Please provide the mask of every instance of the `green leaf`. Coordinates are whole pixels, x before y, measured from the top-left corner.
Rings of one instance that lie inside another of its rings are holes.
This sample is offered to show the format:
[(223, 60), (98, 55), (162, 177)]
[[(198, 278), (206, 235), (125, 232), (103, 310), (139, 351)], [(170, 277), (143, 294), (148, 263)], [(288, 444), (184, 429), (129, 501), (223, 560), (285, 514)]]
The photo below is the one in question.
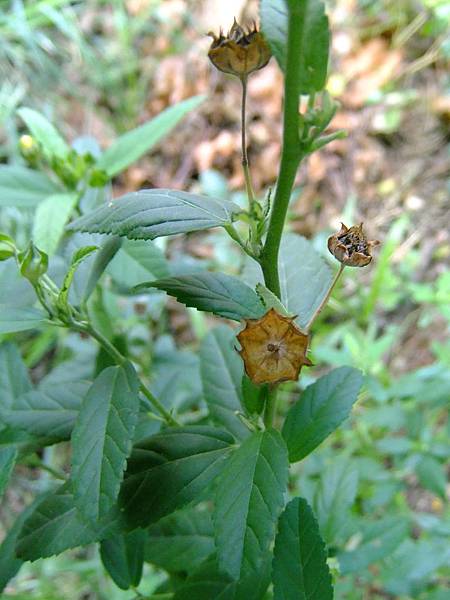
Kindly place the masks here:
[(314, 510), (320, 525), (320, 531), (329, 545), (336, 544), (344, 534), (350, 518), (349, 510), (355, 500), (358, 483), (358, 471), (346, 458), (332, 461), (321, 474), (321, 478), (314, 497)]
[(445, 501), (446, 495), (447, 478), (445, 468), (438, 460), (431, 456), (427, 455), (422, 457), (415, 467), (415, 470), (419, 479), (420, 484), (426, 489), (434, 493)]
[(110, 538), (103, 540), (100, 545), (100, 554), (102, 562), (111, 577), (120, 589), (126, 590), (133, 586), (135, 587), (139, 585), (142, 575), (146, 534), (143, 530), (136, 530), (132, 532), (124, 534), (117, 534)]
[(10, 410), (4, 412), (3, 419), (9, 426), (23, 430), (32, 435), (49, 437), (61, 440), (69, 439), (82, 401), (90, 385), (84, 381), (70, 382), (59, 385), (42, 386), (38, 389), (29, 391), (16, 398)]
[(388, 517), (376, 522), (363, 524), (362, 531), (357, 531), (356, 536), (361, 533), (361, 540), (357, 547), (353, 550), (339, 553), (338, 558), (341, 574), (356, 573), (364, 572), (368, 566), (390, 555), (405, 539), (409, 537), (409, 526), (407, 520), (397, 517)]
[(42, 147), (46, 155), (50, 159), (55, 156), (63, 158), (69, 153), (70, 148), (53, 125), (40, 113), (30, 108), (25, 107), (18, 110), (17, 113), (26, 124), (31, 134)]
[(7, 485), (10, 477), (14, 467), (17, 456), (17, 449), (13, 447), (0, 447), (0, 500)]
[(107, 174), (111, 177), (121, 172), (147, 152), (154, 146), (178, 124), (184, 116), (200, 105), (205, 100), (205, 96), (195, 96), (179, 103), (166, 109), (154, 118), (133, 130), (130, 131), (121, 136), (104, 152), (97, 162), (96, 167), (107, 172)]
[(37, 171), (20, 166), (12, 165), (0, 165), (0, 206), (14, 206), (20, 208), (24, 208), (33, 207), (40, 202), (49, 196), (61, 191), (59, 187), (43, 174)]
[(285, 316), (292, 317), (293, 315), (287, 311), (285, 307), (278, 298), (277, 296), (262, 284), (258, 283), (256, 286), (256, 291), (267, 311), (272, 308), (273, 308), (280, 314)]
[(348, 417), (353, 405), (356, 400), (363, 381), (361, 372), (351, 367), (341, 367), (323, 376), (305, 389), (300, 398), (291, 408), (288, 413), (282, 430), (282, 434), (288, 447), (290, 462), (296, 462), (309, 454)]
[(82, 247), (75, 251), (72, 257), (70, 266), (64, 278), (58, 298), (57, 302), (63, 311), (67, 309), (68, 298), (70, 289), (77, 269), (85, 259), (86, 259), (99, 248), (96, 246), (91, 245)]
[(318, 524), (308, 503), (303, 498), (296, 498), (287, 505), (279, 520), (279, 528), (275, 543), (273, 565), (274, 600), (333, 600), (333, 590), (331, 576), (327, 563), (327, 554), (325, 546), (320, 536)]
[(287, 450), (280, 434), (274, 430), (253, 433), (238, 449), (227, 464), (217, 484), (214, 519), (217, 552), (220, 567), (236, 580), (250, 572), (255, 572), (266, 558), (275, 535), (276, 522), (283, 507), (288, 478), (288, 461)]
[(270, 581), (270, 559), (266, 560), (258, 571), (245, 574), (237, 581), (233, 580), (230, 576), (218, 570), (216, 558), (211, 558), (188, 576), (186, 580), (175, 593), (174, 600), (261, 600), (266, 597), (265, 593)]
[(100, 207), (91, 213), (82, 217), (71, 224), (68, 229), (96, 233), (102, 233), (113, 234), (126, 237), (130, 239), (153, 239), (158, 237), (206, 229), (230, 224), (234, 214), (240, 211), (239, 206), (224, 200), (219, 200), (175, 190), (161, 189), (150, 189), (131, 193), (121, 197), (106, 205)]
[(261, 0), (260, 7), (261, 28), (281, 69), (285, 72), (287, 61), (288, 26), (289, 17), (296, 23), (301, 35), (301, 50), (298, 60), (298, 68), (300, 72), (300, 94), (308, 94), (320, 91), (325, 87), (327, 74), (330, 37), (328, 25), (328, 19), (324, 11), (324, 4), (319, 0)]
[(10, 408), (16, 399), (23, 394), (31, 390), (32, 386), (27, 369), (23, 361), (17, 345), (11, 342), (6, 342), (0, 345), (0, 422), (2, 410)]
[(43, 310), (30, 307), (22, 307), (16, 308), (12, 306), (2, 305), (0, 303), (0, 334), (12, 333), (32, 329), (38, 328), (45, 324), (48, 316)]
[(214, 428), (201, 426), (167, 429), (137, 444), (128, 462), (128, 466), (120, 496), (120, 503), (129, 528), (141, 526), (145, 527), (196, 499), (221, 471), (225, 460), (229, 455), (233, 438), (227, 433)]
[(223, 426), (234, 435), (238, 440), (248, 436), (249, 432), (236, 415), (236, 411), (242, 411), (242, 379), (244, 374), (242, 361), (234, 347), (236, 340), (234, 330), (224, 325), (211, 330), (204, 338), (200, 349), (200, 370), (204, 397), (208, 406), (209, 412), (213, 421)]
[(40, 558), (45, 558), (62, 552), (68, 549), (89, 544), (110, 537), (119, 530), (120, 522), (118, 513), (114, 510), (102, 520), (95, 524), (89, 523), (81, 517), (75, 506), (73, 496), (68, 485), (65, 484), (54, 493), (48, 496), (38, 503), (31, 515), (27, 518), (20, 532), (16, 549), (18, 555), (21, 559), (34, 561)]
[(116, 236), (105, 240), (96, 256), (88, 275), (86, 285), (83, 294), (83, 301), (87, 301), (96, 287), (97, 283), (107, 267), (121, 247), (123, 242), (121, 238)]
[[(288, 234), (283, 237), (281, 244), (279, 262), (279, 272), (281, 292), (281, 299), (290, 314), (298, 315), (297, 322), (301, 328), (306, 328), (314, 313), (328, 292), (332, 279), (332, 273), (325, 261), (315, 250), (312, 243), (301, 236), (294, 234)], [(244, 271), (244, 279), (253, 286), (264, 281), (261, 270), (255, 261), (247, 260)]]
[(194, 570), (215, 551), (212, 520), (210, 514), (205, 510), (199, 510), (195, 508), (187, 508), (167, 516), (148, 528), (148, 535), (145, 550), (145, 560), (169, 572), (185, 572), (190, 573)]
[(107, 271), (118, 284), (126, 288), (132, 288), (145, 281), (167, 277), (169, 274), (169, 266), (163, 252), (154, 244), (148, 240), (126, 240), (109, 265)]
[(36, 211), (33, 227), (32, 240), (39, 249), (50, 255), (54, 254), (64, 232), (64, 229), (77, 202), (79, 196), (75, 193), (59, 193), (48, 197), (40, 203)]
[(237, 320), (252, 318), (260, 318), (265, 312), (264, 307), (254, 290), (237, 278), (223, 273), (202, 272), (198, 274), (167, 278), (144, 284), (138, 287), (153, 287), (165, 291), (170, 295), (176, 297), (179, 302), (202, 311), (210, 312), (226, 318)]
[(130, 452), (139, 409), (139, 383), (132, 365), (127, 363), (126, 367), (109, 367), (100, 373), (85, 396), (72, 435), (72, 471), (75, 502), (82, 515), (87, 519), (96, 521), (104, 517), (115, 504), (119, 491), (127, 458)]

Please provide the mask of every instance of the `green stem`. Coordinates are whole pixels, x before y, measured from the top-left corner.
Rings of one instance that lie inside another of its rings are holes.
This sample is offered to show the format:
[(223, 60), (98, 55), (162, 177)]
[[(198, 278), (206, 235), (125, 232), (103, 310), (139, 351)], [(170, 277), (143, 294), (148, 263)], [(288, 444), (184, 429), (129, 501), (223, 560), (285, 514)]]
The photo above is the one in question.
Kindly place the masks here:
[(327, 303), (335, 286), (341, 275), (345, 267), (345, 266), (342, 262), (339, 268), (335, 275), (325, 296), (320, 304), (314, 312), (312, 316), (305, 329), (306, 332), (308, 332), (316, 319)]
[(275, 421), (276, 412), (277, 404), (277, 386), (271, 386), (267, 392), (265, 409), (264, 414), (264, 422), (266, 429), (274, 427)]
[[(119, 365), (124, 365), (127, 360), (107, 338), (100, 332), (93, 327), (90, 323), (77, 325), (75, 328), (92, 336), (114, 360)], [(172, 426), (179, 426), (177, 422), (161, 403), (140, 380), (140, 391), (149, 401), (154, 408), (162, 415), (167, 423)]]
[(280, 298), (280, 287), (278, 269), (278, 258), (280, 243), (289, 203), (298, 167), (303, 156), (299, 135), (299, 87), (300, 71), (298, 67), (298, 57), (301, 52), (302, 7), (299, 3), (289, 7), (288, 44), (284, 96), (283, 139), (281, 161), (276, 190), (272, 208), (267, 236), (261, 257), (261, 263), (266, 287)]
[(67, 477), (61, 472), (51, 467), (45, 463), (36, 456), (31, 456), (26, 459), (26, 464), (32, 467), (37, 467), (43, 470), (48, 472), (50, 474), (55, 478), (66, 482)]
[(252, 184), (247, 151), (246, 132), (246, 108), (247, 86), (247, 76), (245, 75), (241, 77), (242, 91), (241, 114), (241, 134), (242, 156), (242, 163), (244, 174), (246, 189), (249, 202), (249, 207), (251, 212), (255, 198)]

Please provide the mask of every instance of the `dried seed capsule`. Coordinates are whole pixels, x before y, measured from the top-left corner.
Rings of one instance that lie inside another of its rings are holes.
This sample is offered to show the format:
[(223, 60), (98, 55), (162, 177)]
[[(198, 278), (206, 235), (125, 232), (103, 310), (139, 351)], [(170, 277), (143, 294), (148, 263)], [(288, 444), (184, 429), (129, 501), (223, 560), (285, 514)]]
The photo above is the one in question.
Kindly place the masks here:
[(244, 78), (250, 73), (266, 66), (270, 59), (271, 55), (270, 49), (262, 34), (257, 29), (255, 24), (252, 30), (250, 28), (247, 32), (240, 26), (235, 19), (232, 27), (225, 37), (221, 30), (218, 36), (211, 32), (209, 34), (213, 39), (208, 55), (212, 63), (221, 71), (235, 75), (240, 78)]
[(250, 379), (256, 384), (269, 383), (277, 383), (289, 380), (297, 380), (302, 366), (312, 364), (306, 356), (309, 337), (302, 332), (294, 322), (294, 318), (281, 315), (271, 308), (261, 319), (250, 319), (246, 321), (246, 327), (238, 334), (237, 338), (241, 345), (240, 354), (244, 362), (245, 370)]
[(379, 244), (378, 240), (369, 241), (367, 240), (363, 231), (363, 222), (358, 226), (353, 226), (348, 228), (341, 222), (341, 230), (328, 238), (328, 248), (330, 252), (335, 258), (346, 266), (361, 267), (368, 265), (372, 261), (371, 248)]

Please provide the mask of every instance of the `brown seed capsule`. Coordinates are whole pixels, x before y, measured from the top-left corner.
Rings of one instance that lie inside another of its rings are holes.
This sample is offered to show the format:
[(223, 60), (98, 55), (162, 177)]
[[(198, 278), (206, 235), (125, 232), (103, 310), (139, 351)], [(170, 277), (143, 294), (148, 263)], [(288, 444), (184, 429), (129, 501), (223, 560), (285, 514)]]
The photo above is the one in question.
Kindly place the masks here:
[(250, 379), (256, 384), (269, 383), (276, 383), (289, 380), (297, 381), (302, 366), (312, 364), (306, 356), (309, 338), (298, 327), (294, 322), (294, 318), (281, 315), (271, 308), (261, 319), (250, 319), (246, 321), (246, 327), (238, 334), (237, 338), (241, 345), (240, 354), (244, 362), (245, 370)]
[(363, 222), (358, 226), (354, 226), (347, 228), (342, 222), (340, 231), (328, 238), (328, 249), (335, 258), (346, 266), (361, 267), (368, 265), (372, 261), (371, 249), (380, 243), (378, 240), (368, 241), (365, 236), (363, 230)]
[(251, 29), (246, 32), (243, 27), (240, 26), (235, 19), (233, 24), (226, 37), (221, 30), (218, 37), (212, 32), (208, 33), (213, 39), (208, 55), (215, 67), (224, 72), (235, 75), (242, 79), (252, 72), (261, 69), (269, 62), (271, 55), (270, 49), (262, 34), (257, 31), (256, 25)]

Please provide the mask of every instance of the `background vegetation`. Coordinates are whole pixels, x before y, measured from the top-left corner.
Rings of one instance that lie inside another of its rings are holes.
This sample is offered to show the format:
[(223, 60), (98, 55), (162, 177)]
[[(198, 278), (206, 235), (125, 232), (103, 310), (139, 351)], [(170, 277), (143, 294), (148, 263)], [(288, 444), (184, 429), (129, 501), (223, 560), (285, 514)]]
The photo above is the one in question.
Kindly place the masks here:
[[(335, 592), (338, 600), (394, 599), (443, 600), (449, 596), (450, 518), (446, 464), (450, 446), (447, 413), (450, 390), (450, 276), (449, 191), (450, 147), (447, 133), (450, 116), (449, 35), (450, 3), (446, 0), (337, 0), (328, 3), (334, 40), (328, 89), (342, 104), (332, 127), (349, 130), (349, 138), (333, 142), (304, 167), (291, 203), (290, 229), (315, 240), (319, 249), (338, 224), (364, 221), (370, 237), (383, 241), (372, 267), (358, 273), (348, 270), (314, 332), (311, 357), (317, 367), (301, 374), (303, 386), (330, 367), (351, 364), (366, 371), (365, 389), (350, 420), (312, 456), (296, 466), (299, 478), (292, 482), (313, 505), (340, 576)], [(211, 70), (206, 57), (208, 42), (204, 32), (230, 26), (234, 14), (252, 19), (257, 13), (257, 2), (157, 0), (74, 1), (56, 0), (0, 2), (0, 161), (23, 165), (19, 139), (27, 129), (15, 110), (24, 105), (42, 111), (74, 146), (94, 152), (171, 104), (200, 93), (208, 96), (157, 148), (113, 181), (113, 195), (142, 187), (167, 187), (195, 190), (240, 201), (243, 187), (239, 153), (239, 84)], [(214, 320), (165, 300), (164, 295), (130, 296), (123, 291), (143, 274), (132, 258), (125, 266), (117, 264), (99, 306), (106, 306), (115, 338), (128, 338), (133, 358), (152, 374), (154, 392), (170, 406), (196, 412), (202, 409), (199, 367), (195, 352)], [(89, 547), (25, 566), (4, 593), (4, 598), (120, 600), (137, 596), (135, 592), (120, 592), (108, 578), (94, 549)], [(279, 149), (281, 78), (275, 63), (251, 78), (249, 87), (250, 157), (258, 190), (262, 193), (274, 182)], [(88, 339), (50, 329), (38, 333), (15, 335), (35, 383), (41, 380), (52, 366), (61, 365), (61, 373), (87, 370), (96, 349)], [(185, 270), (197, 265), (199, 259), (232, 272), (236, 267), (236, 253), (221, 230), (174, 239), (162, 247)], [(51, 475), (30, 465), (18, 467), (0, 507), (0, 536), (29, 499), (47, 486)], [(33, 209), (3, 207), (0, 180), (0, 227), (24, 245), (29, 238)], [(0, 304), (12, 295), (23, 301), (27, 292), (16, 283), (8, 263), (0, 263)], [(41, 459), (50, 470), (66, 470), (69, 460), (65, 444), (47, 449)], [(163, 577), (148, 565), (139, 591), (145, 595), (157, 589)], [(205, 544), (212, 543), (211, 533), (204, 531)]]

